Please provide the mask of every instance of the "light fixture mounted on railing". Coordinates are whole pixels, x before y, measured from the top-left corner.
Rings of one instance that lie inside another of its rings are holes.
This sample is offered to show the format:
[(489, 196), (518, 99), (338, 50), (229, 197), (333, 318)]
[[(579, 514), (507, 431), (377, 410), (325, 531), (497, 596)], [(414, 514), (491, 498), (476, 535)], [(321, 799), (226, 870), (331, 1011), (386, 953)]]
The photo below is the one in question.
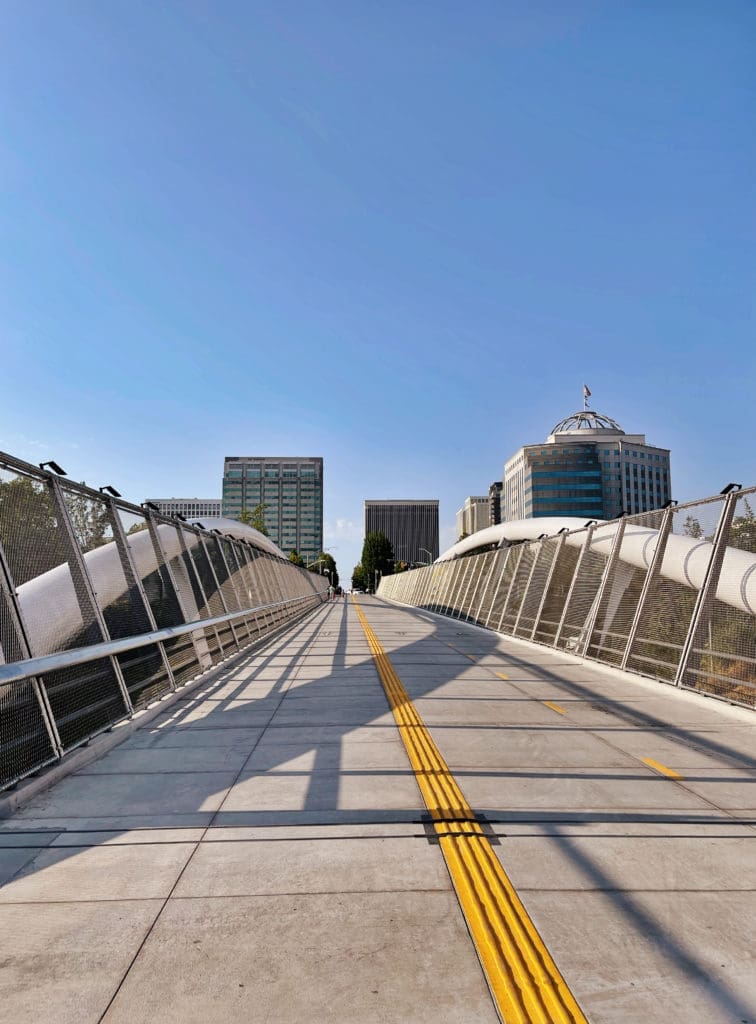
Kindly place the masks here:
[(149, 509), (155, 512), (160, 513), (160, 509), (157, 505), (150, 501), (146, 501), (141, 503), (141, 507)]
[(66, 472), (59, 464), (52, 460), (51, 460), (38, 464), (40, 469), (45, 470), (46, 467), (50, 467), (51, 471), (60, 476), (67, 476)]
[(120, 492), (110, 485), (105, 485), (98, 488), (101, 493), (107, 493), (114, 497), (120, 497), (122, 496)]
[(741, 490), (743, 485), (739, 483), (730, 483), (720, 491), (720, 494), (725, 495), (735, 490)]

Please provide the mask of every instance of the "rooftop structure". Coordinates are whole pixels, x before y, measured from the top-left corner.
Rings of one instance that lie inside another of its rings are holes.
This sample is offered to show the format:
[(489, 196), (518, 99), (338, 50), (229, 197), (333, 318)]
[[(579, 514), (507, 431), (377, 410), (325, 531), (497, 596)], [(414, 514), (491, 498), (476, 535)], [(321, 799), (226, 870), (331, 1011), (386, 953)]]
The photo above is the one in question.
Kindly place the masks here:
[(622, 514), (643, 512), (661, 508), (671, 497), (670, 450), (647, 444), (645, 434), (627, 434), (615, 420), (599, 412), (583, 409), (563, 419), (555, 425), (543, 443), (523, 446), (505, 463), (502, 520), (549, 516), (581, 516), (585, 518), (612, 519)]

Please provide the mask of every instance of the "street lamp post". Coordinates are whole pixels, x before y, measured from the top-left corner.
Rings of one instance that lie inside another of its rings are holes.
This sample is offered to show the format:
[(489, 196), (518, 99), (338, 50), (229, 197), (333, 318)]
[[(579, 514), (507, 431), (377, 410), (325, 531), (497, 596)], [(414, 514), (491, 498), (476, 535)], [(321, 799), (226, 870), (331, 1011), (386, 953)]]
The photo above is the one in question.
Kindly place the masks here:
[(429, 557), (429, 562), (425, 564), (430, 564), (434, 561), (433, 556), (431, 552), (423, 547), (419, 547), (418, 551), (423, 552), (425, 552)]

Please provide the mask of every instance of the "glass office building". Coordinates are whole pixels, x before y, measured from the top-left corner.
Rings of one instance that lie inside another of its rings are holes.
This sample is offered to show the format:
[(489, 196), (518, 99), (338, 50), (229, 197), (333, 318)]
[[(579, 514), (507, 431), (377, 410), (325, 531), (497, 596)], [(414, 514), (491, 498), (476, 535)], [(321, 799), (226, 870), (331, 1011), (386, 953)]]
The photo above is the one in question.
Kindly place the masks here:
[(204, 517), (221, 517), (221, 499), (181, 498), (149, 498), (144, 500), (157, 507), (162, 514), (167, 515), (179, 514), (188, 519), (198, 519)]
[(425, 563), (435, 560), (439, 553), (439, 503), (437, 499), (404, 499), (372, 500), (364, 501), (365, 534), (378, 531), (383, 532), (389, 539), (396, 559), (411, 563)]
[(265, 526), (270, 538), (286, 555), (294, 548), (308, 564), (316, 559), (323, 547), (323, 459), (319, 457), (250, 457), (229, 456), (224, 459), (223, 493), (223, 515), (239, 520), (244, 509), (251, 515), (258, 505), (264, 505), (263, 511)]
[(571, 516), (612, 520), (624, 512), (631, 514), (661, 508), (671, 498), (670, 450), (646, 444), (645, 435), (625, 433), (616, 421), (587, 409), (561, 421), (542, 444), (524, 446), (507, 461), (504, 470), (504, 491), (502, 497), (502, 520), (511, 521), (525, 518), (551, 516)]

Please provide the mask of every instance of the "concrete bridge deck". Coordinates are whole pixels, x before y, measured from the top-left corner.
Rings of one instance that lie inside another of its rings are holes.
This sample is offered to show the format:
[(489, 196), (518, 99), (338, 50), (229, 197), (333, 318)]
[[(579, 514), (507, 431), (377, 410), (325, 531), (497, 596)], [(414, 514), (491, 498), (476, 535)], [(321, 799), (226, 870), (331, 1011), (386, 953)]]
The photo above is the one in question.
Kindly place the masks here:
[[(475, 898), (463, 895), (448, 834), (460, 825), (453, 814), (434, 812), (424, 797), (438, 778), (472, 813), (462, 825), (504, 870), (581, 1011), (559, 1018), (543, 1008), (519, 1019), (609, 1022), (756, 1024), (756, 722), (750, 713), (501, 637), (460, 623), (360, 597), (372, 647), (355, 603), (327, 605), (267, 646), (238, 660), (178, 699), (111, 752), (37, 796), (0, 827), (0, 1018), (16, 1024), (116, 1022), (496, 1022), (503, 1006), (473, 943)], [(408, 756), (407, 737), (431, 757), (441, 766), (420, 771)], [(405, 725), (398, 727), (376, 666), (401, 681), (389, 692)]]

